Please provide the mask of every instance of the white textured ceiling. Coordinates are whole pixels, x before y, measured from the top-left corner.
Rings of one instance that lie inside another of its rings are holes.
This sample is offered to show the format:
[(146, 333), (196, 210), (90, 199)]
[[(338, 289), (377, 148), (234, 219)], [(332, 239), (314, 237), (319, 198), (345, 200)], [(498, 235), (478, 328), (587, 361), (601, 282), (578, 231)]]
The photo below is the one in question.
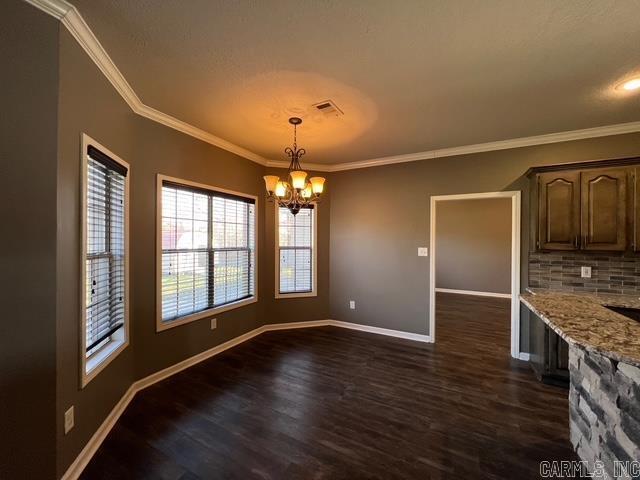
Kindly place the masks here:
[[(640, 73), (640, 25), (638, 0), (527, 0), (439, 1), (339, 0), (228, 0), (77, 0), (73, 2), (144, 103), (272, 160), (286, 159), (282, 151), (291, 141), (288, 116), (302, 116), (305, 121), (299, 131), (299, 143), (309, 151), (304, 160), (315, 163), (340, 163), (640, 120), (640, 94), (623, 94), (613, 88), (619, 81)], [(312, 113), (311, 104), (332, 98), (345, 113), (339, 118)]]

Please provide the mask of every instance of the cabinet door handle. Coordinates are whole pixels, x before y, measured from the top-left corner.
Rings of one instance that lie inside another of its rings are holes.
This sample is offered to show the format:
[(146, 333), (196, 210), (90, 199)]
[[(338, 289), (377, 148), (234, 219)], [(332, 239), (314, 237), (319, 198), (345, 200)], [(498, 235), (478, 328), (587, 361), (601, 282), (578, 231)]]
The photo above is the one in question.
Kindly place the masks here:
[(578, 239), (578, 235), (575, 235), (574, 240), (574, 246), (577, 250), (578, 249), (579, 243)]

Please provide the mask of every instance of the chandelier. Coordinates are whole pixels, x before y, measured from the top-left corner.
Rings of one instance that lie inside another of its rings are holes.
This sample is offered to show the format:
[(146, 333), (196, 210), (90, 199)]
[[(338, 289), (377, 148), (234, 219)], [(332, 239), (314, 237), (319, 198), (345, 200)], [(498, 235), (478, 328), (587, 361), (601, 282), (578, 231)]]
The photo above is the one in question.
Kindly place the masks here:
[(288, 122), (294, 126), (294, 135), (293, 148), (289, 147), (285, 148), (285, 153), (289, 156), (290, 160), (287, 177), (291, 181), (281, 180), (278, 176), (272, 175), (264, 176), (268, 199), (277, 203), (281, 207), (287, 207), (293, 215), (296, 215), (302, 208), (318, 202), (323, 190), (325, 178), (321, 177), (312, 177), (307, 181), (307, 173), (301, 169), (300, 158), (307, 152), (302, 148), (298, 149), (296, 131), (298, 125), (302, 124), (302, 119), (295, 117), (291, 117)]

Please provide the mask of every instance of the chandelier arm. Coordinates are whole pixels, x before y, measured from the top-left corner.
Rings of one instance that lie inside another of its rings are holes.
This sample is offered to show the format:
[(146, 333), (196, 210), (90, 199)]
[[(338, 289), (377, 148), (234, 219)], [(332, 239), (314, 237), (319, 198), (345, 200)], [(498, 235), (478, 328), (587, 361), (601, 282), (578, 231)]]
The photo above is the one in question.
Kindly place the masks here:
[(294, 192), (292, 188), (288, 188), (290, 189), (287, 189), (288, 194), (285, 198), (285, 200), (288, 204), (292, 202), (294, 198)]
[(320, 203), (321, 194), (315, 194), (311, 197), (307, 199), (296, 194), (287, 196), (286, 198), (272, 198), (277, 201), (278, 206), (292, 210), (307, 207), (311, 205)]

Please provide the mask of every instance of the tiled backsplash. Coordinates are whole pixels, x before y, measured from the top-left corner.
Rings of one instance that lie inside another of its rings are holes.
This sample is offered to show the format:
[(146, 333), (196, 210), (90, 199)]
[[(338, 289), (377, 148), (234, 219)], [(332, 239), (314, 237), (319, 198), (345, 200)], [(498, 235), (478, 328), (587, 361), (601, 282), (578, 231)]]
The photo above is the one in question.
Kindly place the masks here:
[[(537, 252), (529, 254), (529, 287), (578, 292), (595, 292), (636, 295), (640, 293), (640, 254), (613, 254), (574, 252)], [(592, 267), (591, 278), (581, 278), (581, 266), (588, 266)]]

